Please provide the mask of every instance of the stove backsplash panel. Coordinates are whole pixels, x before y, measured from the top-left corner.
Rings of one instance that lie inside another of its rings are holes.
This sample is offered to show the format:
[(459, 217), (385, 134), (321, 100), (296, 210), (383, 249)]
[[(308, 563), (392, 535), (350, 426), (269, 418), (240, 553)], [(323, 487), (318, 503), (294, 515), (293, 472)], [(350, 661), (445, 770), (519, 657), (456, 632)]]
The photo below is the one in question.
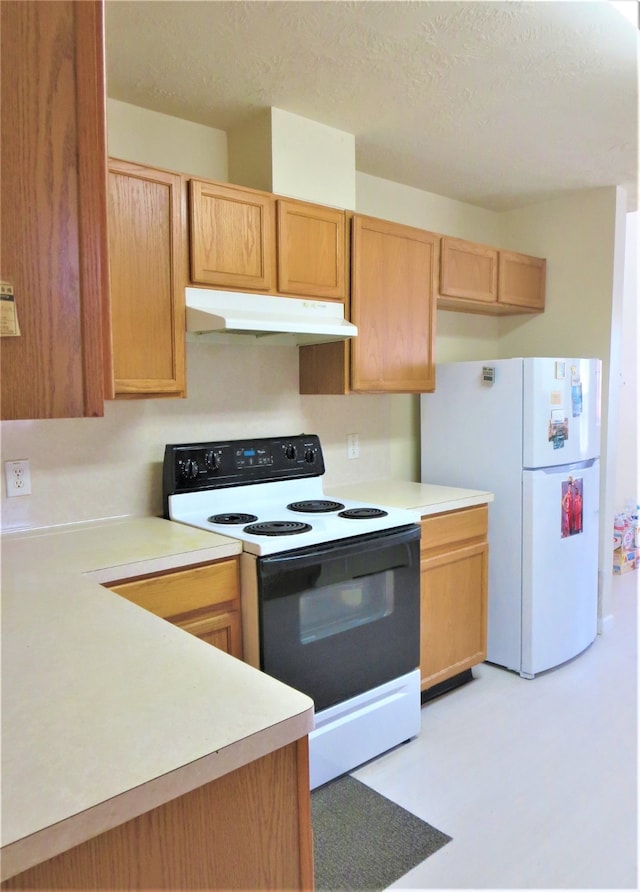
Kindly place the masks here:
[[(321, 439), (326, 469), (324, 484), (330, 486), (391, 476), (392, 422), (399, 410), (397, 401), (403, 401), (400, 411), (411, 413), (410, 397), (379, 395), (327, 396), (301, 396), (298, 392), (298, 348), (187, 344), (188, 396), (186, 400), (158, 399), (106, 402), (104, 418), (3, 422), (1, 426), (2, 460), (29, 459), (32, 494), (8, 499), (2, 484), (2, 530), (25, 529), (127, 515), (162, 515), (162, 463), (166, 443), (315, 432)], [(360, 458), (348, 461), (346, 444), (348, 433), (359, 433)]]

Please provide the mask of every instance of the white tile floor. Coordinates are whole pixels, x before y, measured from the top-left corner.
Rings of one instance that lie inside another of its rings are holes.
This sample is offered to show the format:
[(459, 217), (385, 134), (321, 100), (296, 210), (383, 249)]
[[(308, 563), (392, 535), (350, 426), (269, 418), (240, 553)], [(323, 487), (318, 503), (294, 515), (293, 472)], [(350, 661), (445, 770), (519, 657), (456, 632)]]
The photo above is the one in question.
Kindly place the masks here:
[(474, 669), (474, 681), (422, 707), (421, 736), (355, 771), (355, 777), (453, 837), (452, 841), (395, 883), (394, 889), (549, 889), (570, 888), (593, 889), (638, 888), (637, 843), (637, 608), (639, 572), (614, 578), (615, 619), (611, 627), (580, 657), (531, 681), (485, 663)]

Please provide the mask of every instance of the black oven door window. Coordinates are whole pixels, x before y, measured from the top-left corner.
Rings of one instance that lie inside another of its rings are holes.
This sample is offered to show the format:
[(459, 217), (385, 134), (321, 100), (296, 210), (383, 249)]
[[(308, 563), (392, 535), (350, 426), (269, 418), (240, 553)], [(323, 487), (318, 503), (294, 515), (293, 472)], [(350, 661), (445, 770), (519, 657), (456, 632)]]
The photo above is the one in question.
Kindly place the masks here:
[(262, 670), (312, 697), (317, 712), (399, 677), (418, 667), (420, 610), (419, 527), (413, 525), (402, 529), (262, 558), (257, 560)]

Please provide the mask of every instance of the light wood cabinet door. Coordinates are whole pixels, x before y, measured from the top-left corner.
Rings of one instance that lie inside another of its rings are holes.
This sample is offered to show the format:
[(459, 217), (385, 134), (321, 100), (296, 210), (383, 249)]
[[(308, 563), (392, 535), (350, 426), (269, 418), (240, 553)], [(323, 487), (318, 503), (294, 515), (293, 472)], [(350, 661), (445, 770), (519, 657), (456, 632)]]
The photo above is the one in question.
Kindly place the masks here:
[(273, 290), (275, 263), (275, 200), (271, 194), (207, 181), (190, 180), (190, 237), (191, 281), (197, 284), (208, 284), (223, 288), (247, 289), (266, 292)]
[(184, 630), (206, 642), (238, 658), (242, 658), (242, 641), (240, 611), (230, 611), (228, 612), (216, 613), (188, 620), (176, 620), (175, 624)]
[(186, 388), (185, 352), (185, 317), (184, 294), (187, 274), (186, 201), (182, 177), (178, 174), (111, 159), (109, 163), (109, 246), (112, 349), (111, 373), (113, 396), (120, 398), (184, 396)]
[(232, 558), (132, 580), (114, 581), (107, 585), (112, 591), (204, 640), (241, 659), (242, 655), (242, 641), (240, 603), (239, 558)]
[(487, 505), (424, 518), (422, 522), (421, 555), (421, 589), (420, 650), (421, 690), (426, 690), (482, 662), (486, 657), (488, 585)]
[(351, 320), (358, 328), (358, 336), (351, 342), (351, 387), (352, 391), (411, 393), (432, 392), (435, 387), (434, 343), (435, 339), (435, 299), (439, 261), (439, 236), (424, 230), (354, 214), (352, 236), (352, 267)]
[(542, 312), (545, 307), (546, 266), (546, 260), (515, 252), (499, 251), (499, 302), (507, 306)]
[(2, 44), (0, 83), (2, 180), (0, 214), (0, 279), (13, 285), (20, 335), (1, 338), (1, 410), (3, 419), (65, 418), (103, 415), (103, 327), (108, 291), (106, 187), (106, 139), (103, 10), (102, 2), (4, 0), (0, 5)]
[[(498, 250), (489, 247), (460, 239), (445, 237), (441, 240), (439, 306), (447, 308), (447, 302), (443, 298), (457, 299), (461, 298), (489, 304), (497, 302), (498, 296)], [(454, 302), (449, 303), (450, 307), (460, 306)]]
[(287, 294), (344, 301), (346, 297), (346, 214), (342, 210), (293, 200), (277, 199), (277, 253), (278, 291)]

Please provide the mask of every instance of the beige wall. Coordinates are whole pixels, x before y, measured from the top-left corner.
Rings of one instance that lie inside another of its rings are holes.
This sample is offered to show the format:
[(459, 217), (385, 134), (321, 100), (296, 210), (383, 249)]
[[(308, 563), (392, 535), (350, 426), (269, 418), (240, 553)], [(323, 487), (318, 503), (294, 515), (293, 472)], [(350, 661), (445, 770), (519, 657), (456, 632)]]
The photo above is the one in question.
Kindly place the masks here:
[[(127, 514), (157, 514), (161, 511), (160, 471), (165, 443), (306, 431), (318, 433), (325, 449), (327, 485), (385, 477), (419, 479), (419, 398), (408, 396), (303, 397), (298, 394), (296, 348), (216, 346), (188, 343), (188, 399), (107, 402), (104, 419), (88, 419), (2, 423), (3, 459), (30, 459), (33, 495), (6, 500), (3, 486), (3, 528), (39, 526)], [(613, 306), (614, 331), (610, 319), (616, 273), (614, 234), (621, 230), (616, 189), (587, 192), (503, 215), (363, 174), (355, 174), (356, 208), (359, 212), (490, 244), (501, 245), (549, 257), (548, 310), (542, 317), (499, 319), (438, 311), (436, 355), (440, 361), (554, 352), (602, 355), (606, 363), (621, 318)], [(108, 100), (109, 152), (118, 157), (220, 180), (228, 180), (227, 140), (222, 132)], [(346, 460), (346, 434), (360, 434), (361, 459)]]

